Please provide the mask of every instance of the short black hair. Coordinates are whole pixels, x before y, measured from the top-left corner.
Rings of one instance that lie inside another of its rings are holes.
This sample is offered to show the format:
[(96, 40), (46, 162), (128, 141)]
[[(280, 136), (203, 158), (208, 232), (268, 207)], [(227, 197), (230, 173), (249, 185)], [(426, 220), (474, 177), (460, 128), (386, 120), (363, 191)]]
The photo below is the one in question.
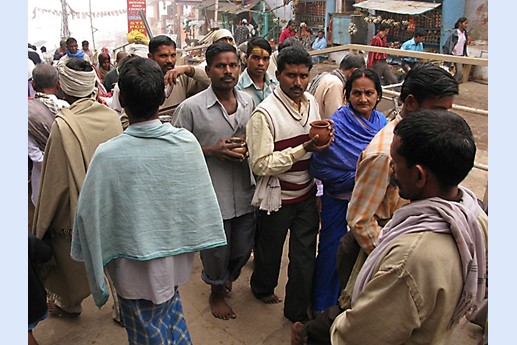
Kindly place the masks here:
[(409, 166), (419, 164), (424, 166), (432, 172), (443, 187), (458, 185), (468, 175), (474, 164), (476, 152), (476, 147), (474, 137), (468, 124), (462, 117), (452, 112), (444, 110), (422, 110), (413, 113), (399, 122), (394, 130), (394, 134), (400, 138), (400, 146), (397, 153), (403, 157)]
[(77, 40), (75, 38), (71, 37), (70, 37), (66, 40), (66, 44), (67, 46), (72, 43), (77, 43)]
[(236, 56), (237, 54), (236, 47), (226, 42), (222, 41), (221, 42), (217, 42), (210, 45), (207, 49), (205, 53), (206, 62), (208, 67), (212, 66), (213, 61), (218, 54), (224, 52), (231, 52), (235, 53)]
[(250, 56), (254, 47), (258, 47), (265, 50), (271, 55), (272, 51), (271, 47), (268, 41), (261, 37), (252, 37), (247, 43), (247, 47), (246, 52), (247, 56)]
[(423, 37), (427, 36), (427, 32), (425, 30), (421, 29), (416, 29), (414, 33), (413, 37)]
[(430, 98), (451, 96), (459, 94), (459, 84), (449, 72), (438, 66), (428, 63), (418, 63), (407, 73), (401, 88), (400, 99), (403, 103), (409, 94), (413, 95), (420, 104), (425, 100)]
[(89, 42), (87, 40), (83, 40), (82, 42), (82, 46), (86, 45), (85, 44), (89, 45)]
[(391, 27), (391, 25), (387, 23), (381, 23), (379, 26), (378, 31), (385, 31), (386, 29), (390, 29)]
[(164, 74), (157, 62), (151, 59), (144, 58), (137, 56), (131, 56), (126, 59), (119, 71), (118, 84), (120, 89), (120, 93), (119, 97), (122, 105), (130, 117), (138, 119), (148, 119), (154, 116), (165, 99), (165, 93)]
[(79, 58), (71, 58), (66, 62), (66, 66), (71, 69), (76, 71), (89, 72), (94, 70), (90, 62), (84, 60)]
[(278, 45), (278, 52), (279, 52), (285, 48), (291, 46), (295, 46), (299, 47), (304, 48), (303, 45), (300, 40), (299, 40), (295, 37), (290, 37), (286, 39), (283, 42)]
[(307, 51), (302, 47), (294, 46), (290, 46), (281, 50), (278, 55), (277, 60), (277, 70), (280, 74), (284, 69), (286, 64), (303, 65), (307, 66), (310, 70), (313, 65), (311, 57)]
[(149, 47), (149, 53), (153, 54), (157, 51), (159, 46), (163, 45), (176, 47), (176, 43), (169, 37), (165, 35), (160, 35), (153, 37), (149, 42), (148, 49)]

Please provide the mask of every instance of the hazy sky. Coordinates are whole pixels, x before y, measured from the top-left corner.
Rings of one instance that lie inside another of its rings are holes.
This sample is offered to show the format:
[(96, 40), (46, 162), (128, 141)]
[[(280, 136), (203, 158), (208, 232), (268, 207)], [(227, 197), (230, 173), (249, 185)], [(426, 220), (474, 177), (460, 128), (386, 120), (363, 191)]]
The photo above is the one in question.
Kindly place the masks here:
[[(34, 10), (35, 8), (61, 11), (61, 0), (28, 0), (28, 43), (35, 44), (38, 48), (42, 45), (46, 45), (50, 49), (57, 47), (59, 44), (61, 29), (61, 16), (46, 13), (36, 10), (36, 15), (34, 18)], [(99, 30), (94, 33), (96, 42), (112, 39), (118, 34), (123, 34), (127, 33), (127, 15), (125, 14), (100, 18), (93, 18), (93, 27)], [(90, 41), (90, 46), (92, 49), (92, 36), (89, 18), (73, 18), (69, 15), (68, 20), (68, 24), (71, 35), (79, 41), (86, 40)], [(92, 12), (105, 11), (113, 11), (127, 9), (127, 0), (91, 0)], [(66, 0), (70, 8), (77, 12), (88, 12), (89, 6), (89, 0)], [(98, 49), (102, 48), (97, 46)]]

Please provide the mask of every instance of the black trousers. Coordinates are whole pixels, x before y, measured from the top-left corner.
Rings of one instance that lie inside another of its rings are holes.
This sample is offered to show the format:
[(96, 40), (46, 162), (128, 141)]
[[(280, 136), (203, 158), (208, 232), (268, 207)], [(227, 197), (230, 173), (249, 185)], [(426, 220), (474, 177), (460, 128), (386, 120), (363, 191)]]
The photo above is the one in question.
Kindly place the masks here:
[(316, 205), (316, 196), (311, 196), (308, 200), (289, 205), (283, 205), (279, 210), (268, 215), (265, 211), (259, 211), (257, 242), (254, 249), (254, 268), (250, 284), (253, 293), (258, 299), (272, 295), (277, 285), (281, 265), (282, 255), (285, 240), (289, 230), (288, 279), (285, 290), (284, 309), (284, 316), (292, 322), (309, 320), (307, 312), (310, 305), (313, 273), (316, 250), (316, 240), (319, 227), (319, 218)]

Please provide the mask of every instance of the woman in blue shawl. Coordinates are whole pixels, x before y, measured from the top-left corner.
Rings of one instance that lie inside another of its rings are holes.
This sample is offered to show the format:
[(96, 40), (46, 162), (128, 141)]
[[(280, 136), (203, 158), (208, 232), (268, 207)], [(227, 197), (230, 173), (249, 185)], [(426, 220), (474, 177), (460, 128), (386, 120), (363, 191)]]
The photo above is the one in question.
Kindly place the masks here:
[(387, 124), (386, 116), (375, 109), (382, 96), (382, 88), (378, 75), (371, 69), (357, 69), (348, 79), (345, 88), (345, 97), (348, 104), (339, 108), (330, 118), (334, 123), (334, 141), (327, 150), (313, 153), (310, 164), (310, 174), (323, 182), (324, 192), (322, 198), (321, 225), (314, 277), (312, 308), (314, 312), (321, 312), (329, 307), (337, 304), (340, 288), (340, 283), (336, 268), (336, 257), (339, 241), (347, 232), (346, 214), (355, 181), (356, 166), (359, 156), (379, 130)]

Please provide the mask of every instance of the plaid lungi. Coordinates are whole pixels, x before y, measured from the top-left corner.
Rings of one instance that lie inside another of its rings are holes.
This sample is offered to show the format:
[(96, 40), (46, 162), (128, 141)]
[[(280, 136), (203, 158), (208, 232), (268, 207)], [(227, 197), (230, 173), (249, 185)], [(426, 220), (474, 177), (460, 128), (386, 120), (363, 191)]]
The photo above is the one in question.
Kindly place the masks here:
[(185, 318), (183, 312), (179, 292), (176, 290), (174, 297), (164, 303), (157, 305), (150, 301), (141, 299), (137, 300), (131, 300), (118, 296), (124, 325), (128, 335), (128, 340), (130, 345), (192, 345)]

